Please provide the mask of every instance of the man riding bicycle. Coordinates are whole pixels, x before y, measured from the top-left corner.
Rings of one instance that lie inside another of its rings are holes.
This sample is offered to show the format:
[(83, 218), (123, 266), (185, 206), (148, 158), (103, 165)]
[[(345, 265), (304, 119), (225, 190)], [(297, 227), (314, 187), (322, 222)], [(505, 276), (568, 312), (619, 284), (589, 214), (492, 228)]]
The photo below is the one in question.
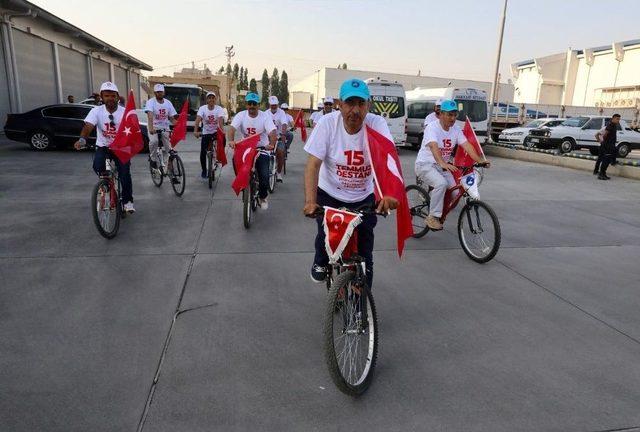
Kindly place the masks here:
[(415, 164), (415, 174), (433, 189), (430, 194), (430, 210), (425, 222), (429, 229), (436, 231), (442, 230), (443, 226), (439, 219), (442, 215), (445, 192), (447, 188), (455, 185), (455, 180), (452, 174), (458, 171), (457, 167), (448, 163), (456, 146), (461, 146), (476, 163), (488, 163), (488, 161), (480, 157), (472, 145), (468, 142), (461, 129), (455, 124), (458, 112), (457, 103), (452, 100), (442, 100), (439, 118), (427, 126), (424, 132), (424, 137)]
[[(275, 148), (276, 140), (276, 129), (271, 116), (259, 110), (258, 106), (260, 99), (256, 93), (250, 92), (245, 97), (247, 109), (236, 114), (228, 130), (228, 144), (233, 150), (235, 147), (235, 134), (237, 130), (243, 138), (255, 135), (260, 135), (260, 140), (257, 147), (264, 150), (270, 151)], [(268, 209), (268, 204), (267, 199), (269, 187), (269, 174), (270, 156), (262, 152), (259, 152), (255, 162), (255, 168), (258, 174), (259, 184), (259, 205), (262, 210)]]
[(438, 99), (435, 104), (434, 108), (434, 112), (431, 113), (426, 116), (425, 119), (423, 123), (423, 129), (424, 129), (431, 123), (439, 120), (439, 116), (441, 111), (441, 106), (443, 99)]
[(85, 124), (78, 140), (74, 145), (75, 150), (79, 150), (85, 147), (87, 138), (93, 130), (97, 127), (96, 140), (96, 150), (93, 161), (93, 170), (99, 175), (105, 171), (106, 159), (112, 157), (116, 165), (122, 188), (122, 200), (124, 204), (124, 210), (130, 213), (136, 212), (133, 205), (132, 184), (130, 169), (130, 161), (123, 165), (117, 158), (110, 155), (109, 148), (115, 138), (120, 123), (126, 109), (118, 104), (118, 89), (116, 85), (110, 82), (106, 82), (101, 85), (100, 94), (103, 104), (92, 108), (84, 120)]
[[(198, 109), (194, 127), (194, 134), (196, 138), (201, 138), (200, 161), (202, 170), (201, 177), (206, 180), (207, 176), (206, 156), (209, 144), (216, 146), (217, 133), (224, 133), (224, 111), (222, 107), (216, 104), (216, 96), (214, 92), (207, 92), (206, 99), (207, 104), (203, 105)], [(202, 134), (198, 131), (201, 124), (203, 125), (202, 130)]]
[(159, 145), (159, 139), (158, 132), (160, 132), (163, 146), (162, 150), (165, 155), (171, 149), (170, 138), (169, 139), (170, 124), (175, 125), (178, 115), (170, 100), (164, 99), (164, 85), (160, 84), (155, 84), (154, 89), (155, 97), (148, 100), (144, 110), (147, 114), (148, 122), (149, 151), (152, 168), (157, 168), (157, 160), (156, 151)]
[[(392, 137), (384, 117), (369, 113), (370, 101), (370, 92), (365, 82), (358, 79), (349, 79), (342, 84), (340, 89), (341, 109), (322, 116), (310, 136), (304, 148), (309, 155), (305, 170), (305, 203), (303, 211), (306, 216), (313, 216), (320, 206), (339, 208), (355, 209), (364, 205), (375, 206), (373, 178), (371, 162), (365, 148), (365, 125), (377, 131), (392, 141)], [(357, 226), (358, 244), (358, 252), (365, 260), (368, 286), (372, 286), (373, 266), (374, 228), (377, 222), (376, 214), (368, 214), (363, 217), (361, 224)], [(325, 235), (322, 221), (318, 219), (318, 230), (315, 241), (315, 256), (311, 271), (311, 278), (314, 282), (321, 283), (326, 279), (329, 260), (325, 247)], [(397, 207), (398, 203), (394, 198), (386, 196), (378, 203), (377, 212), (384, 213)]]
[(293, 131), (294, 125), (294, 121), (293, 117), (288, 113), (289, 107), (287, 103), (282, 103), (281, 108), (284, 112), (287, 118), (287, 124), (286, 139), (285, 143), (286, 151), (288, 151), (293, 140), (294, 136)]
[(317, 123), (318, 120), (322, 117), (323, 113), (323, 108), (324, 106), (322, 102), (317, 103), (317, 111), (315, 111), (311, 114), (309, 119), (310, 119), (312, 126), (315, 127)]
[(269, 96), (269, 109), (264, 111), (272, 120), (276, 129), (277, 142), (276, 155), (277, 166), (276, 181), (281, 183), (283, 180), (282, 175), (282, 171), (284, 163), (286, 134), (288, 127), (288, 120), (284, 111), (277, 106), (279, 102), (277, 96)]

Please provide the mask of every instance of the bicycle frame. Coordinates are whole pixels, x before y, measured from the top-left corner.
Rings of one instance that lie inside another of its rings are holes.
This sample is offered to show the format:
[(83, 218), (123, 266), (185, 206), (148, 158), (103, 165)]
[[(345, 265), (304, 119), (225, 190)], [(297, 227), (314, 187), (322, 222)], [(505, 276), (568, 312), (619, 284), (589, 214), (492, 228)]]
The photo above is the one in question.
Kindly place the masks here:
[[(443, 207), (443, 213), (440, 219), (442, 223), (446, 220), (447, 215), (454, 209), (455, 209), (460, 201), (464, 197), (469, 198), (469, 195), (464, 187), (460, 184), (462, 177), (463, 177), (471, 173), (474, 169), (473, 167), (458, 167), (461, 171), (460, 175), (454, 177), (456, 184), (453, 186), (448, 188), (445, 193)], [(418, 178), (416, 180), (416, 184), (421, 185), (423, 184), (422, 179)], [(454, 198), (453, 196), (454, 192), (458, 192)]]

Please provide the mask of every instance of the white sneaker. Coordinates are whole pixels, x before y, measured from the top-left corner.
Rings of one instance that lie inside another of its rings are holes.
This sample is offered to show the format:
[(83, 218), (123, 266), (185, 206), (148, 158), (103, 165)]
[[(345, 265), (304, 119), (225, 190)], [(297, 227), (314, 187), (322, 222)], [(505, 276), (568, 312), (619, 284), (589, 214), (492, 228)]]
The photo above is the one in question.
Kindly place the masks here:
[(260, 199), (259, 204), (261, 210), (267, 210), (268, 208), (268, 202), (266, 198), (264, 199)]
[(276, 181), (279, 182), (283, 182), (283, 177), (281, 173), (276, 173)]
[(124, 210), (129, 213), (134, 213), (135, 211), (135, 210), (134, 206), (132, 202), (128, 202), (124, 204)]

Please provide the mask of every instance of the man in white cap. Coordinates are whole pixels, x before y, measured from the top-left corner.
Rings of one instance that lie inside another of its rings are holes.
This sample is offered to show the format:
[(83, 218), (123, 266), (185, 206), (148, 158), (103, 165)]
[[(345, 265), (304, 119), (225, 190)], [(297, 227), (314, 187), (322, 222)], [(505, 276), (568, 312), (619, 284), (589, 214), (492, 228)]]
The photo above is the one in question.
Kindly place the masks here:
[(80, 138), (74, 145), (76, 151), (86, 147), (87, 138), (96, 127), (96, 150), (93, 161), (93, 170), (99, 175), (105, 171), (106, 159), (111, 157), (115, 162), (122, 187), (122, 201), (124, 205), (124, 210), (132, 214), (135, 210), (133, 205), (132, 184), (130, 169), (130, 161), (125, 164), (120, 163), (117, 157), (110, 155), (109, 148), (115, 138), (120, 123), (126, 109), (118, 104), (118, 89), (116, 85), (110, 82), (106, 82), (101, 85), (100, 94), (103, 104), (92, 108), (84, 120), (85, 124), (80, 134)]
[(322, 102), (319, 102), (317, 105), (318, 111), (313, 112), (310, 116), (310, 121), (312, 122), (312, 126), (315, 127), (317, 122), (319, 119), (323, 114), (323, 110), (324, 106)]
[(333, 98), (329, 96), (330, 97), (325, 97), (323, 107), (323, 115), (325, 115), (329, 114), (334, 111), (333, 106), (334, 102)]
[(423, 129), (425, 128), (431, 123), (438, 120), (440, 115), (441, 107), (441, 106), (443, 99), (439, 98), (436, 102), (434, 109), (434, 112), (431, 113), (427, 115), (423, 123)]
[[(206, 97), (207, 104), (203, 105), (198, 109), (194, 127), (194, 134), (196, 138), (201, 138), (200, 162), (202, 170), (201, 175), (203, 179), (207, 179), (206, 153), (210, 144), (215, 147), (218, 133), (224, 134), (224, 111), (221, 106), (216, 105), (216, 96), (214, 92), (207, 92)], [(198, 131), (201, 124), (203, 125), (202, 130), (202, 134)]]
[(269, 109), (265, 111), (272, 120), (276, 129), (277, 138), (276, 157), (277, 165), (276, 182), (283, 182), (282, 174), (285, 152), (285, 144), (288, 120), (283, 110), (278, 107), (279, 102), (277, 96), (270, 96), (268, 100), (269, 102)]
[(155, 84), (154, 89), (155, 98), (148, 99), (145, 109), (148, 120), (149, 148), (151, 163), (154, 168), (157, 168), (156, 151), (158, 147), (158, 132), (161, 132), (163, 147), (163, 153), (167, 153), (171, 149), (169, 136), (170, 124), (175, 124), (178, 116), (173, 104), (168, 100), (164, 98), (164, 85), (160, 84)]
[(292, 116), (288, 113), (289, 107), (287, 103), (282, 103), (280, 108), (284, 111), (287, 118), (287, 126), (286, 139), (285, 144), (287, 153), (292, 142), (294, 135), (291, 129), (295, 128), (294, 127), (294, 120)]

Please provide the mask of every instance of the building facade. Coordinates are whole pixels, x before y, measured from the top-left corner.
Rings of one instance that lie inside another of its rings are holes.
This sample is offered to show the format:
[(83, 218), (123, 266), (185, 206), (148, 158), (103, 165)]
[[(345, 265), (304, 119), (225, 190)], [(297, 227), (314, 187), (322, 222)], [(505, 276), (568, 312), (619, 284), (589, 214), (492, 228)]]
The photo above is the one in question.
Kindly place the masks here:
[(608, 108), (631, 108), (640, 106), (640, 39), (613, 43), (609, 45), (579, 50), (568, 49), (566, 53), (561, 53), (532, 59), (512, 64), (511, 68), (515, 87), (514, 102), (523, 103), (548, 104), (571, 106), (584, 106)]
[(43, 105), (66, 102), (69, 94), (79, 102), (98, 90), (102, 82), (109, 80), (115, 82), (122, 94), (132, 88), (139, 104), (141, 93), (140, 70), (152, 70), (150, 66), (57, 17), (30, 2), (19, 0), (0, 0), (0, 99), (0, 119), (4, 119), (7, 113), (24, 112)]
[[(291, 86), (290, 91), (311, 94), (310, 106), (300, 106), (296, 108), (312, 108), (326, 96), (338, 97), (340, 84), (350, 78), (358, 78), (362, 79), (379, 78), (403, 84), (405, 91), (413, 90), (419, 87), (424, 88), (435, 88), (452, 86), (457, 87), (469, 87), (483, 90), (490, 94), (492, 86), (491, 82), (415, 75), (398, 74), (381, 72), (331, 68), (323, 68)], [(499, 96), (512, 100), (513, 96), (513, 84), (500, 84), (498, 91)], [(300, 98), (306, 102), (307, 98)]]

